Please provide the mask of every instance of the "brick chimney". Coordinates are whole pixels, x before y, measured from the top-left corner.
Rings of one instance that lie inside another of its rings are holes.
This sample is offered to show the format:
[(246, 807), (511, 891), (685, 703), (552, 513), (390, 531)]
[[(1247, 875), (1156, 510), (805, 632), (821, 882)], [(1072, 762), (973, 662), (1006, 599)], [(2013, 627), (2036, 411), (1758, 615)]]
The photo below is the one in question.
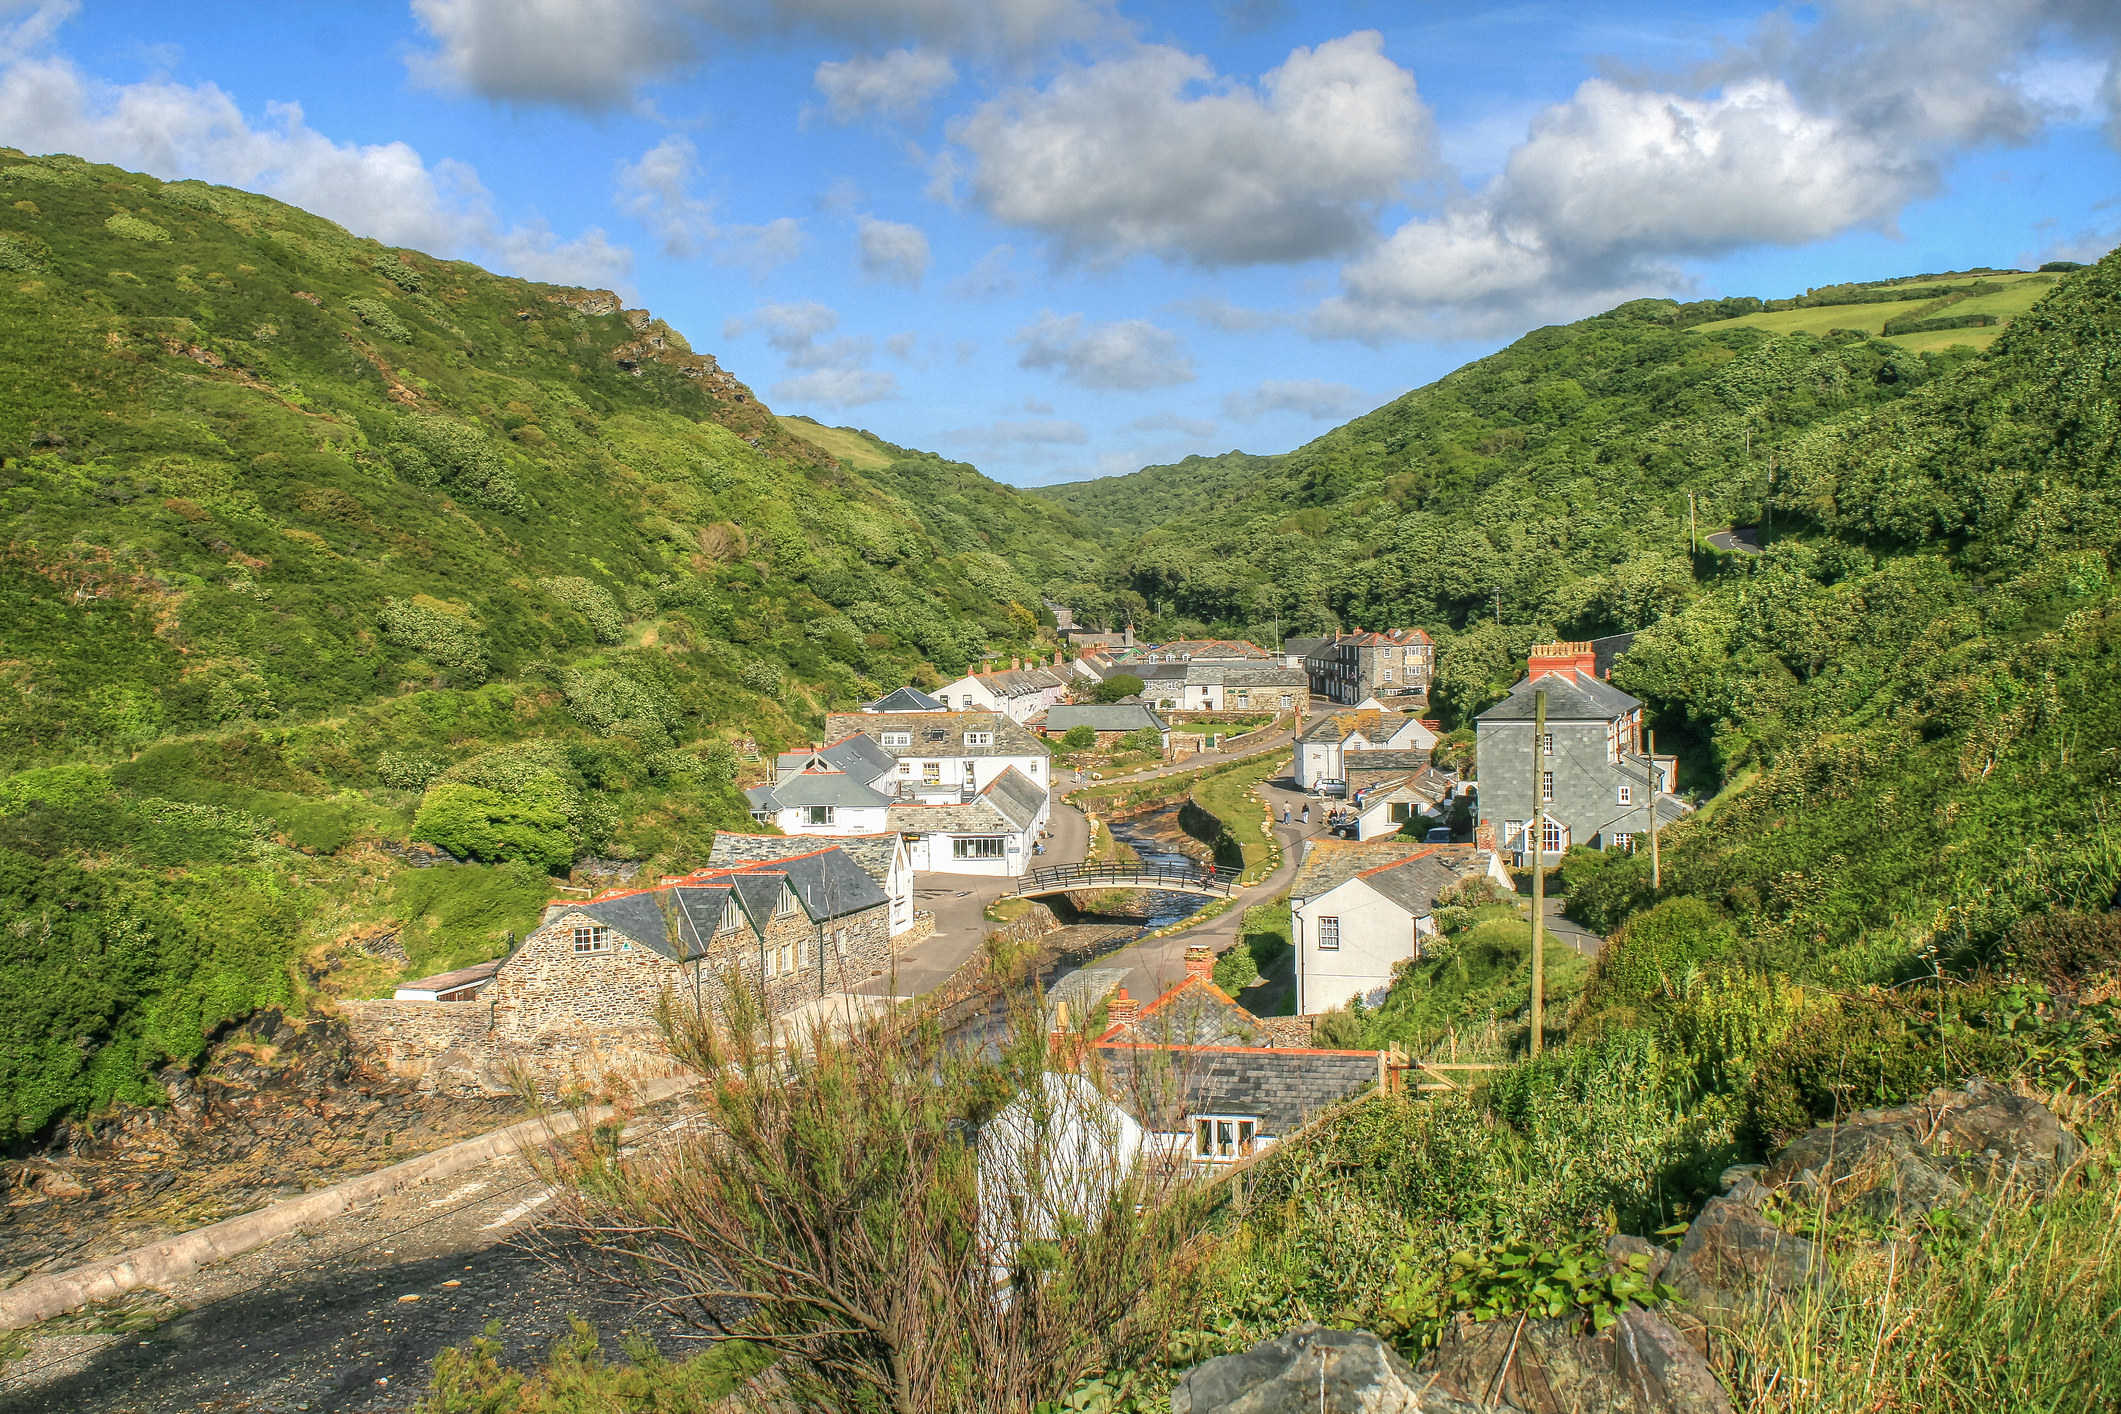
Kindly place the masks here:
[(1129, 996), (1127, 989), (1119, 986), (1111, 993), (1107, 1003), (1108, 1020), (1112, 1025), (1133, 1023), (1139, 1017), (1140, 1003)]
[(1022, 661), (1020, 657), (1012, 657), (1011, 664), (1012, 671), (1020, 671), (1022, 668)]
[(1216, 957), (1212, 949), (1204, 945), (1194, 945), (1187, 948), (1184, 955), (1184, 961), (1187, 977), (1211, 981), (1215, 967)]
[(1587, 678), (1595, 677), (1595, 650), (1590, 642), (1562, 641), (1535, 645), (1530, 649), (1528, 679), (1535, 680), (1550, 674), (1568, 673)]

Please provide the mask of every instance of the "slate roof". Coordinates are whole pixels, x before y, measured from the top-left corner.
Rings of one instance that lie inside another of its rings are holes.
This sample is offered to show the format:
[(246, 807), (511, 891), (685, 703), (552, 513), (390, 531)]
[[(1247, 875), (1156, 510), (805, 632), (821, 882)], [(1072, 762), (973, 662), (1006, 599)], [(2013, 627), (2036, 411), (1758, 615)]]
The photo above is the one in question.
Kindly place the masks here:
[(1184, 664), (1187, 684), (1222, 687), (1308, 687), (1309, 676), (1300, 669), (1284, 668), (1273, 662), (1233, 661), (1195, 661)]
[(943, 804), (900, 803), (892, 805), (886, 819), (892, 829), (910, 833), (1014, 833), (1021, 828), (1009, 819), (991, 798), (983, 794), (970, 802)]
[(890, 897), (836, 842), (835, 846), (780, 860), (727, 867), (710, 866), (648, 889), (616, 891), (584, 902), (557, 900), (552, 907), (567, 915), (585, 915), (675, 961), (699, 955), (713, 937), (732, 892), (754, 926), (762, 931), (784, 889), (791, 890), (809, 920), (821, 922), (888, 905)]
[(902, 686), (874, 702), (866, 705), (865, 710), (872, 712), (938, 712), (947, 710), (944, 704), (936, 698), (911, 686)]
[(1020, 830), (1029, 829), (1046, 803), (1048, 792), (1012, 765), (995, 778), (981, 794), (993, 804)]
[(1415, 917), (1424, 916), (1433, 912), (1437, 896), (1460, 882), (1460, 873), (1441, 856), (1418, 857), (1403, 863), (1364, 873), (1361, 877), (1367, 886)]
[(877, 742), (858, 732), (845, 735), (827, 746), (780, 753), (776, 758), (776, 778), (783, 779), (806, 770), (833, 770), (845, 772), (869, 784), (891, 772), (897, 759)]
[(855, 808), (885, 806), (890, 800), (846, 772), (808, 770), (766, 786), (751, 787), (745, 793), (754, 811), (813, 806), (833, 806)]
[(1168, 1131), (1192, 1115), (1255, 1116), (1262, 1136), (1287, 1136), (1330, 1107), (1355, 1096), (1378, 1079), (1378, 1053), (1256, 1046), (1176, 1048), (1101, 1041), (1096, 1043), (1117, 1093), (1115, 1098), (1147, 1126)]
[(1064, 681), (1042, 667), (1034, 667), (1023, 669), (1002, 669), (991, 672), (970, 675), (998, 697), (1015, 697), (1033, 695), (1055, 687), (1065, 686)]
[(1272, 654), (1249, 641), (1220, 639), (1190, 640), (1183, 639), (1150, 645), (1141, 645), (1128, 651), (1119, 661), (1147, 660), (1153, 655), (1160, 661), (1184, 662), (1196, 659), (1213, 660), (1267, 660)]
[(1190, 975), (1141, 1008), (1135, 1020), (1113, 1024), (1100, 1039), (1163, 1046), (1261, 1046), (1268, 1042), (1259, 1019), (1208, 979)]
[(493, 977), (506, 959), (496, 959), (441, 974), (411, 980), (396, 985), (399, 991), (412, 990), (447, 992), (485, 981)]
[(1442, 847), (1401, 839), (1355, 842), (1314, 838), (1306, 841), (1304, 854), (1288, 889), (1293, 900), (1304, 900), (1316, 897), (1370, 869), (1388, 867), (1418, 855), (1434, 853)]
[(1591, 640), (1594, 657), (1594, 672), (1602, 679), (1609, 679), (1615, 661), (1632, 647), (1636, 634), (1632, 632)]
[(1049, 709), (1039, 723), (1047, 735), (1058, 735), (1077, 725), (1086, 725), (1100, 732), (1128, 732), (1144, 728), (1164, 730), (1166, 724), (1146, 707), (1138, 704), (1111, 704), (1057, 705)]
[(1546, 716), (1549, 721), (1607, 721), (1641, 707), (1640, 701), (1600, 680), (1569, 672), (1555, 672), (1519, 682), (1506, 698), (1476, 716), (1476, 722), (1531, 721), (1535, 716), (1535, 693), (1546, 692)]
[[(830, 714), (826, 720), (827, 733), (837, 742), (857, 733), (875, 742), (887, 731), (910, 733), (912, 740), (909, 746), (882, 748), (894, 759), (931, 757), (1050, 756), (1050, 748), (1037, 735), (1001, 711), (975, 710), (939, 713), (876, 713)], [(963, 739), (966, 732), (988, 732), (995, 738), (990, 745), (968, 746)]]
[(1316, 637), (1293, 637), (1285, 639), (1281, 650), (1283, 654), (1310, 657), (1331, 640), (1329, 637), (1320, 636)]
[(1351, 774), (1359, 770), (1412, 772), (1428, 767), (1431, 759), (1431, 752), (1425, 748), (1353, 751), (1344, 753), (1343, 762), (1347, 772)]
[(783, 835), (774, 836), (721, 831), (715, 836), (707, 866), (734, 867), (763, 862), (772, 862), (834, 848), (841, 850), (880, 885), (887, 885), (891, 868), (900, 846), (900, 836), (894, 831), (849, 836)]
[(1359, 731), (1368, 739), (1386, 739), (1405, 725), (1406, 719), (1403, 714), (1375, 709), (1356, 709), (1327, 713), (1307, 726), (1298, 738), (1299, 743), (1340, 742)]

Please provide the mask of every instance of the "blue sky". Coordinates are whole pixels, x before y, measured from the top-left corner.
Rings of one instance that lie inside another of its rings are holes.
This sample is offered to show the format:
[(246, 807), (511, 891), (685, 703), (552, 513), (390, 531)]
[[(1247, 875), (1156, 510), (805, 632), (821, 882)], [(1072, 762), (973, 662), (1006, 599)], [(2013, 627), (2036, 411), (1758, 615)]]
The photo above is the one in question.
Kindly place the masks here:
[(1125, 0), (339, 0), (335, 3), (0, 3), (0, 142), (262, 190), (379, 238), (538, 278), (615, 287), (713, 352), (775, 406), (963, 458), (1020, 485), (1113, 474), (1197, 452), (1284, 450), (1534, 328), (1642, 295), (1787, 294), (1838, 280), (2099, 254), (2121, 240), (2121, 7), (2108, 0), (1863, 0), (1779, 10), (1744, 4), (1138, 4)]

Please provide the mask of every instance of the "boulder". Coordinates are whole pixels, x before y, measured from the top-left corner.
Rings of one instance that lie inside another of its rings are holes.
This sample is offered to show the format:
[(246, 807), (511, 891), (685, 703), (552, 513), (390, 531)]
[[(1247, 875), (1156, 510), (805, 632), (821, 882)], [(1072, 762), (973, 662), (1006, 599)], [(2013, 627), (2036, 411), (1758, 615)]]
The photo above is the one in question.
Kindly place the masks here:
[(1822, 1252), (1810, 1241), (1784, 1232), (1762, 1215), (1754, 1200), (1758, 1190), (1748, 1179), (1740, 1179), (1734, 1194), (1710, 1199), (1689, 1228), (1685, 1238), (1663, 1273), (1663, 1280), (1680, 1295), (1691, 1340), (1704, 1344), (1699, 1325), (1726, 1326), (1744, 1314), (1767, 1314), (1812, 1295), (1830, 1297), (1835, 1286)]
[(1835, 1206), (1852, 1205), (1881, 1218), (1916, 1216), (1939, 1209), (1955, 1209), (1977, 1218), (1986, 1212), (1977, 1190), (2005, 1183), (2025, 1184), (2043, 1192), (2085, 1152), (2082, 1144), (2043, 1104), (1977, 1078), (1962, 1089), (1934, 1091), (1918, 1104), (1859, 1112), (1842, 1123), (1820, 1125), (1789, 1143), (1759, 1178), (1769, 1188), (1801, 1186), (1833, 1194)]
[(1408, 1363), (1375, 1335), (1305, 1325), (1243, 1352), (1206, 1361), (1183, 1377), (1171, 1393), (1172, 1414), (1313, 1414), (1322, 1409), (1338, 1414), (1479, 1414), (1479, 1407), (1437, 1388), (1426, 1388)]
[(1534, 1414), (1732, 1414), (1732, 1405), (1700, 1351), (1659, 1313), (1630, 1307), (1602, 1332), (1589, 1333), (1581, 1320), (1502, 1316), (1483, 1323), (1462, 1315), (1415, 1368), (1419, 1388), (1445, 1393), (1466, 1405)]

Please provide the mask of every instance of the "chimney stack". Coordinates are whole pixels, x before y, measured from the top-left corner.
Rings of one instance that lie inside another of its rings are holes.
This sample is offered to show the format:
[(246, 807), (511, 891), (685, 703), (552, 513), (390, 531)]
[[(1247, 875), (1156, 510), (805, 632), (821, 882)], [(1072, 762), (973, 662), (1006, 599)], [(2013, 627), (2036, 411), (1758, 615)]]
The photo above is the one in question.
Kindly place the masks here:
[(1022, 661), (1020, 657), (1013, 656), (1011, 662), (1011, 667), (1012, 671), (1020, 671), (1022, 667)]
[(1192, 945), (1185, 950), (1184, 963), (1188, 979), (1197, 978), (1206, 981), (1212, 981), (1216, 958), (1214, 951), (1205, 945)]
[(1119, 987), (1112, 992), (1107, 1003), (1108, 1022), (1115, 1025), (1132, 1023), (1139, 1017), (1140, 1003), (1130, 997), (1125, 987)]

